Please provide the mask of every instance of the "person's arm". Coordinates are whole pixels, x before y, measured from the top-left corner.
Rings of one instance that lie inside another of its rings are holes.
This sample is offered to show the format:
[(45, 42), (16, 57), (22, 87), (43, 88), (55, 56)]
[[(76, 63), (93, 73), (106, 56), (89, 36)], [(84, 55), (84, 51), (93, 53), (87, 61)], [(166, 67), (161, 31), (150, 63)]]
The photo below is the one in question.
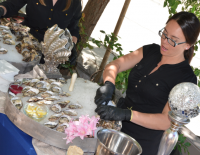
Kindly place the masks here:
[(104, 84), (104, 85), (97, 89), (95, 98), (94, 100), (95, 102), (98, 106), (105, 102), (106, 104), (112, 99), (112, 95), (115, 90), (115, 80), (118, 73), (129, 69), (133, 67), (138, 63), (140, 62), (143, 57), (143, 47), (142, 47), (137, 50), (131, 53), (121, 57), (113, 61), (106, 66), (103, 74)]
[(127, 109), (123, 109), (111, 106), (102, 105), (97, 107), (95, 110), (95, 112), (97, 112), (101, 119), (115, 121), (124, 121), (122, 120), (130, 121), (143, 127), (155, 130), (165, 130), (169, 128), (170, 126), (170, 121), (168, 115), (168, 113), (170, 110), (168, 102), (167, 103), (162, 112), (162, 113), (151, 114), (147, 113), (143, 113), (136, 111)]
[(2, 7), (4, 11), (3, 17), (7, 12), (7, 10), (4, 6), (0, 5), (0, 7)]
[(162, 112), (163, 113), (153, 114), (143, 113), (136, 111), (132, 110), (132, 119), (130, 121), (141, 126), (151, 129), (158, 130), (165, 130), (169, 128), (171, 124), (170, 121), (169, 116), (168, 118), (168, 113), (170, 110), (170, 109), (168, 101), (164, 108)]
[(133, 67), (142, 60), (143, 56), (143, 47), (140, 48), (133, 52), (123, 56), (111, 62), (108, 65), (107, 64), (103, 73), (103, 79), (105, 84), (105, 81), (109, 81), (113, 83), (114, 85), (115, 83), (115, 81), (117, 74), (121, 72), (129, 69)]
[(4, 17), (11, 17), (18, 14), (18, 12), (26, 3), (27, 5), (27, 0), (8, 0), (1, 3), (0, 4), (0, 8), (1, 6), (4, 10)]
[(80, 19), (82, 14), (81, 12), (82, 8), (81, 1), (79, 0), (77, 0), (76, 9), (72, 10), (75, 11), (71, 20), (67, 28), (68, 28), (72, 36), (74, 44), (75, 42), (75, 45), (79, 37), (79, 25), (78, 27), (79, 21)]

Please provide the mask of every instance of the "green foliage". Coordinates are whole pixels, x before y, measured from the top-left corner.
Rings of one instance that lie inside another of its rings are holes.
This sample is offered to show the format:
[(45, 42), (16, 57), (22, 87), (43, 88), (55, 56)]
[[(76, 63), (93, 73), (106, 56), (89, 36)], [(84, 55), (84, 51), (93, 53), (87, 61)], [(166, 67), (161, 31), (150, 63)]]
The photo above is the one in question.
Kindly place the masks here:
[[(200, 21), (200, 5), (199, 0), (165, 0), (163, 6), (168, 8), (169, 13), (169, 17), (170, 17), (174, 14), (177, 13), (177, 9), (179, 5), (182, 5), (182, 11), (187, 11), (195, 14)], [(199, 72), (200, 72), (199, 68), (194, 68), (192, 67), (195, 74), (198, 78), (198, 85), (200, 88), (200, 77)], [(200, 40), (199, 40), (195, 43), (194, 48), (195, 49), (193, 50), (198, 51), (198, 45), (200, 45)], [(197, 53), (194, 53), (194, 57), (195, 55)]]
[(65, 62), (65, 64), (60, 64), (59, 67), (60, 69), (61, 67), (69, 69), (70, 73), (73, 74), (73, 70), (72, 72), (74, 66), (72, 64), (71, 66), (69, 62)]
[[(124, 55), (123, 53), (122, 55), (123, 48), (122, 50), (121, 44), (117, 42), (119, 37), (120, 36), (116, 36), (112, 33), (110, 34), (106, 34), (106, 32), (102, 30), (100, 32), (104, 34), (105, 36), (103, 41), (94, 39), (92, 39), (92, 42), (96, 44), (99, 48), (102, 44), (103, 45), (107, 48), (109, 47), (110, 48), (113, 50), (117, 51), (120, 54), (117, 56), (115, 56), (113, 60), (114, 60)], [(119, 73), (118, 74), (115, 81), (115, 85), (117, 89), (122, 90), (122, 94), (123, 93), (127, 90), (128, 84), (128, 77), (131, 70), (132, 69), (130, 69)]]
[(180, 148), (183, 148), (184, 152), (187, 153), (189, 154), (187, 155), (191, 155), (190, 154), (188, 150), (188, 147), (192, 145), (188, 142), (185, 142), (186, 139), (187, 138), (182, 135), (184, 134), (180, 134), (178, 140), (178, 141), (174, 149), (177, 147), (180, 153), (181, 151), (182, 153), (182, 149)]

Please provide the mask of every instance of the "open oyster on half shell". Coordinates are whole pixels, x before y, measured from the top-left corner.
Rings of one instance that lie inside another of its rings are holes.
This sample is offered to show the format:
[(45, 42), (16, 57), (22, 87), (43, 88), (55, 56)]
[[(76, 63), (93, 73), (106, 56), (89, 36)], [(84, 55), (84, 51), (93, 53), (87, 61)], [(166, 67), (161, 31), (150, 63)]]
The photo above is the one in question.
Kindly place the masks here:
[(11, 100), (11, 101), (16, 108), (20, 110), (21, 109), (23, 105), (22, 101), (20, 97), (13, 97)]
[(36, 88), (30, 88), (30, 89), (23, 93), (23, 96), (27, 96), (31, 97), (37, 95), (39, 92), (40, 91)]

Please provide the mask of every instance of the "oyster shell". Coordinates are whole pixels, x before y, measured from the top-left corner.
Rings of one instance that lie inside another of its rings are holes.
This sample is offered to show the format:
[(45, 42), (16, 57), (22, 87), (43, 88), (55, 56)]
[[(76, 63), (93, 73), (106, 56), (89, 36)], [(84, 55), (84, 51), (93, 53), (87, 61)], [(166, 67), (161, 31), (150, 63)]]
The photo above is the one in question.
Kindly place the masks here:
[(67, 97), (71, 96), (69, 93), (63, 92), (58, 95), (62, 97)]
[(56, 87), (52, 87), (51, 90), (56, 93), (61, 93), (62, 91), (63, 90), (59, 87), (55, 86)]
[(52, 101), (60, 100), (60, 97), (56, 96), (49, 96), (51, 97), (46, 97), (45, 100)]
[(9, 95), (10, 99), (14, 98), (16, 95), (13, 93), (9, 91)]
[(53, 122), (59, 120), (59, 119), (63, 114), (64, 113), (60, 113), (58, 114), (54, 114), (49, 117), (48, 120)]
[(0, 29), (10, 30), (11, 29), (7, 26), (0, 25)]
[(28, 85), (30, 84), (31, 80), (32, 79), (25, 79), (23, 82), (23, 84)]
[(35, 97), (31, 97), (27, 102), (36, 102), (42, 100), (43, 100), (43, 98), (38, 96), (33, 96)]
[(41, 87), (39, 87), (39, 91), (42, 92), (48, 91), (50, 88), (50, 84), (46, 82), (45, 82), (43, 86)]
[(78, 114), (75, 110), (69, 109), (67, 109), (63, 111), (65, 115), (73, 116), (77, 116)]
[(28, 62), (35, 60), (37, 60), (39, 57), (37, 52), (33, 49), (29, 52), (29, 55), (25, 56), (24, 55), (23, 61)]
[(64, 108), (71, 102), (68, 100), (64, 101), (57, 102), (57, 104), (58, 104), (62, 107), (60, 108)]
[(66, 84), (67, 82), (68, 81), (64, 78), (59, 78), (58, 81), (59, 82), (62, 84)]
[(7, 30), (3, 29), (2, 31), (2, 35), (9, 34), (10, 33), (9, 30)]
[(0, 48), (0, 54), (5, 54), (9, 51), (8, 50), (4, 48)]
[(53, 128), (52, 129), (56, 127), (58, 124), (58, 122), (47, 122), (43, 124), (45, 125), (45, 126), (49, 128)]
[(20, 110), (22, 108), (23, 104), (21, 98), (17, 97), (13, 97), (11, 100), (11, 101), (16, 108)]
[(64, 133), (66, 128), (70, 126), (69, 125), (68, 123), (62, 123), (64, 124), (59, 124), (56, 129), (59, 133), (60, 132)]
[(26, 51), (22, 51), (21, 53), (23, 57), (23, 61), (29, 62), (28, 61), (29, 57), (30, 59), (31, 53), (30, 52), (25, 50)]
[(37, 95), (39, 92), (40, 91), (36, 88), (32, 88), (23, 93), (23, 96), (32, 96), (30, 97)]
[(25, 86), (22, 91), (23, 94), (25, 92), (32, 88), (34, 87), (29, 86)]
[(15, 47), (19, 54), (20, 53), (22, 52), (21, 47), (21, 43), (20, 43), (15, 46)]
[(3, 38), (4, 40), (8, 39), (12, 39), (12, 35), (8, 34), (4, 35)]
[(63, 86), (61, 82), (52, 82), (51, 85), (51, 87), (62, 87)]
[(48, 82), (44, 81), (40, 81), (38, 82), (37, 82), (35, 86), (36, 88), (40, 88), (43, 87), (44, 84)]
[(59, 120), (59, 124), (68, 123), (69, 123), (69, 122), (71, 119), (71, 117), (67, 115), (62, 115)]
[(13, 45), (15, 45), (15, 41), (8, 39), (7, 39), (3, 41), (4, 44)]
[(54, 79), (46, 79), (47, 82), (51, 84), (52, 82), (56, 82), (56, 80)]
[(23, 40), (23, 36), (16, 36), (15, 41), (22, 41)]
[(36, 83), (40, 81), (39, 79), (32, 79), (29, 85), (33, 87), (34, 87)]
[(53, 112), (58, 113), (62, 112), (61, 111), (61, 106), (57, 104), (55, 104), (50, 107), (50, 108)]
[(71, 109), (82, 109), (83, 107), (83, 106), (77, 103), (71, 103), (68, 107)]
[(54, 103), (51, 101), (44, 100), (41, 100), (36, 102), (38, 104), (45, 104), (50, 105)]
[(104, 120), (100, 119), (97, 124), (96, 127), (102, 127), (106, 129), (113, 129), (119, 131), (120, 131), (122, 127), (119, 122), (120, 121), (112, 121)]
[(55, 95), (52, 91), (47, 91), (42, 93), (41, 92), (41, 96), (44, 98), (49, 97)]

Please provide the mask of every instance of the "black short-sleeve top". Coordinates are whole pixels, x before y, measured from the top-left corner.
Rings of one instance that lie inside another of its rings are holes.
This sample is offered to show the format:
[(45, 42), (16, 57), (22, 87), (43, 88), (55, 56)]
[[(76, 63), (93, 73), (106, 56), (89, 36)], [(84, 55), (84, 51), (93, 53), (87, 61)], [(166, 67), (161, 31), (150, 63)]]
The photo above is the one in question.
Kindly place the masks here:
[(30, 27), (31, 28), (30, 33), (40, 41), (43, 41), (44, 34), (46, 30), (56, 24), (62, 29), (68, 28), (72, 36), (76, 36), (78, 39), (79, 35), (79, 29), (78, 24), (82, 14), (81, 9), (82, 9), (81, 0), (72, 0), (71, 6), (70, 6), (68, 10), (64, 11), (63, 11), (66, 5), (67, 1), (68, 0), (58, 0), (54, 6), (53, 5), (53, 1), (51, 0), (46, 0), (44, 1), (46, 5), (47, 6), (43, 6), (39, 1), (40, 0), (7, 0), (7, 1), (0, 3), (1, 6), (2, 4), (5, 8), (6, 6), (7, 11), (6, 15), (3, 17), (11, 17), (18, 14), (18, 12), (26, 3), (26, 16), (27, 16), (22, 24), (23, 24)]
[[(156, 44), (151, 44), (143, 47), (143, 59), (137, 64), (132, 69), (129, 75), (128, 82), (128, 86), (127, 90), (124, 104), (122, 108), (127, 109), (127, 108), (144, 113), (162, 113), (163, 110), (168, 100), (168, 96), (172, 88), (176, 85), (182, 82), (191, 82), (197, 85), (197, 78), (194, 73), (187, 60), (177, 64), (166, 64), (159, 67), (159, 69), (152, 73), (151, 72), (157, 65), (161, 60), (160, 46)], [(123, 121), (122, 124), (122, 131), (126, 133), (134, 138), (139, 142), (143, 149), (143, 155), (153, 155), (157, 154), (157, 151), (159, 146), (160, 140), (164, 131), (148, 129), (131, 122)]]

